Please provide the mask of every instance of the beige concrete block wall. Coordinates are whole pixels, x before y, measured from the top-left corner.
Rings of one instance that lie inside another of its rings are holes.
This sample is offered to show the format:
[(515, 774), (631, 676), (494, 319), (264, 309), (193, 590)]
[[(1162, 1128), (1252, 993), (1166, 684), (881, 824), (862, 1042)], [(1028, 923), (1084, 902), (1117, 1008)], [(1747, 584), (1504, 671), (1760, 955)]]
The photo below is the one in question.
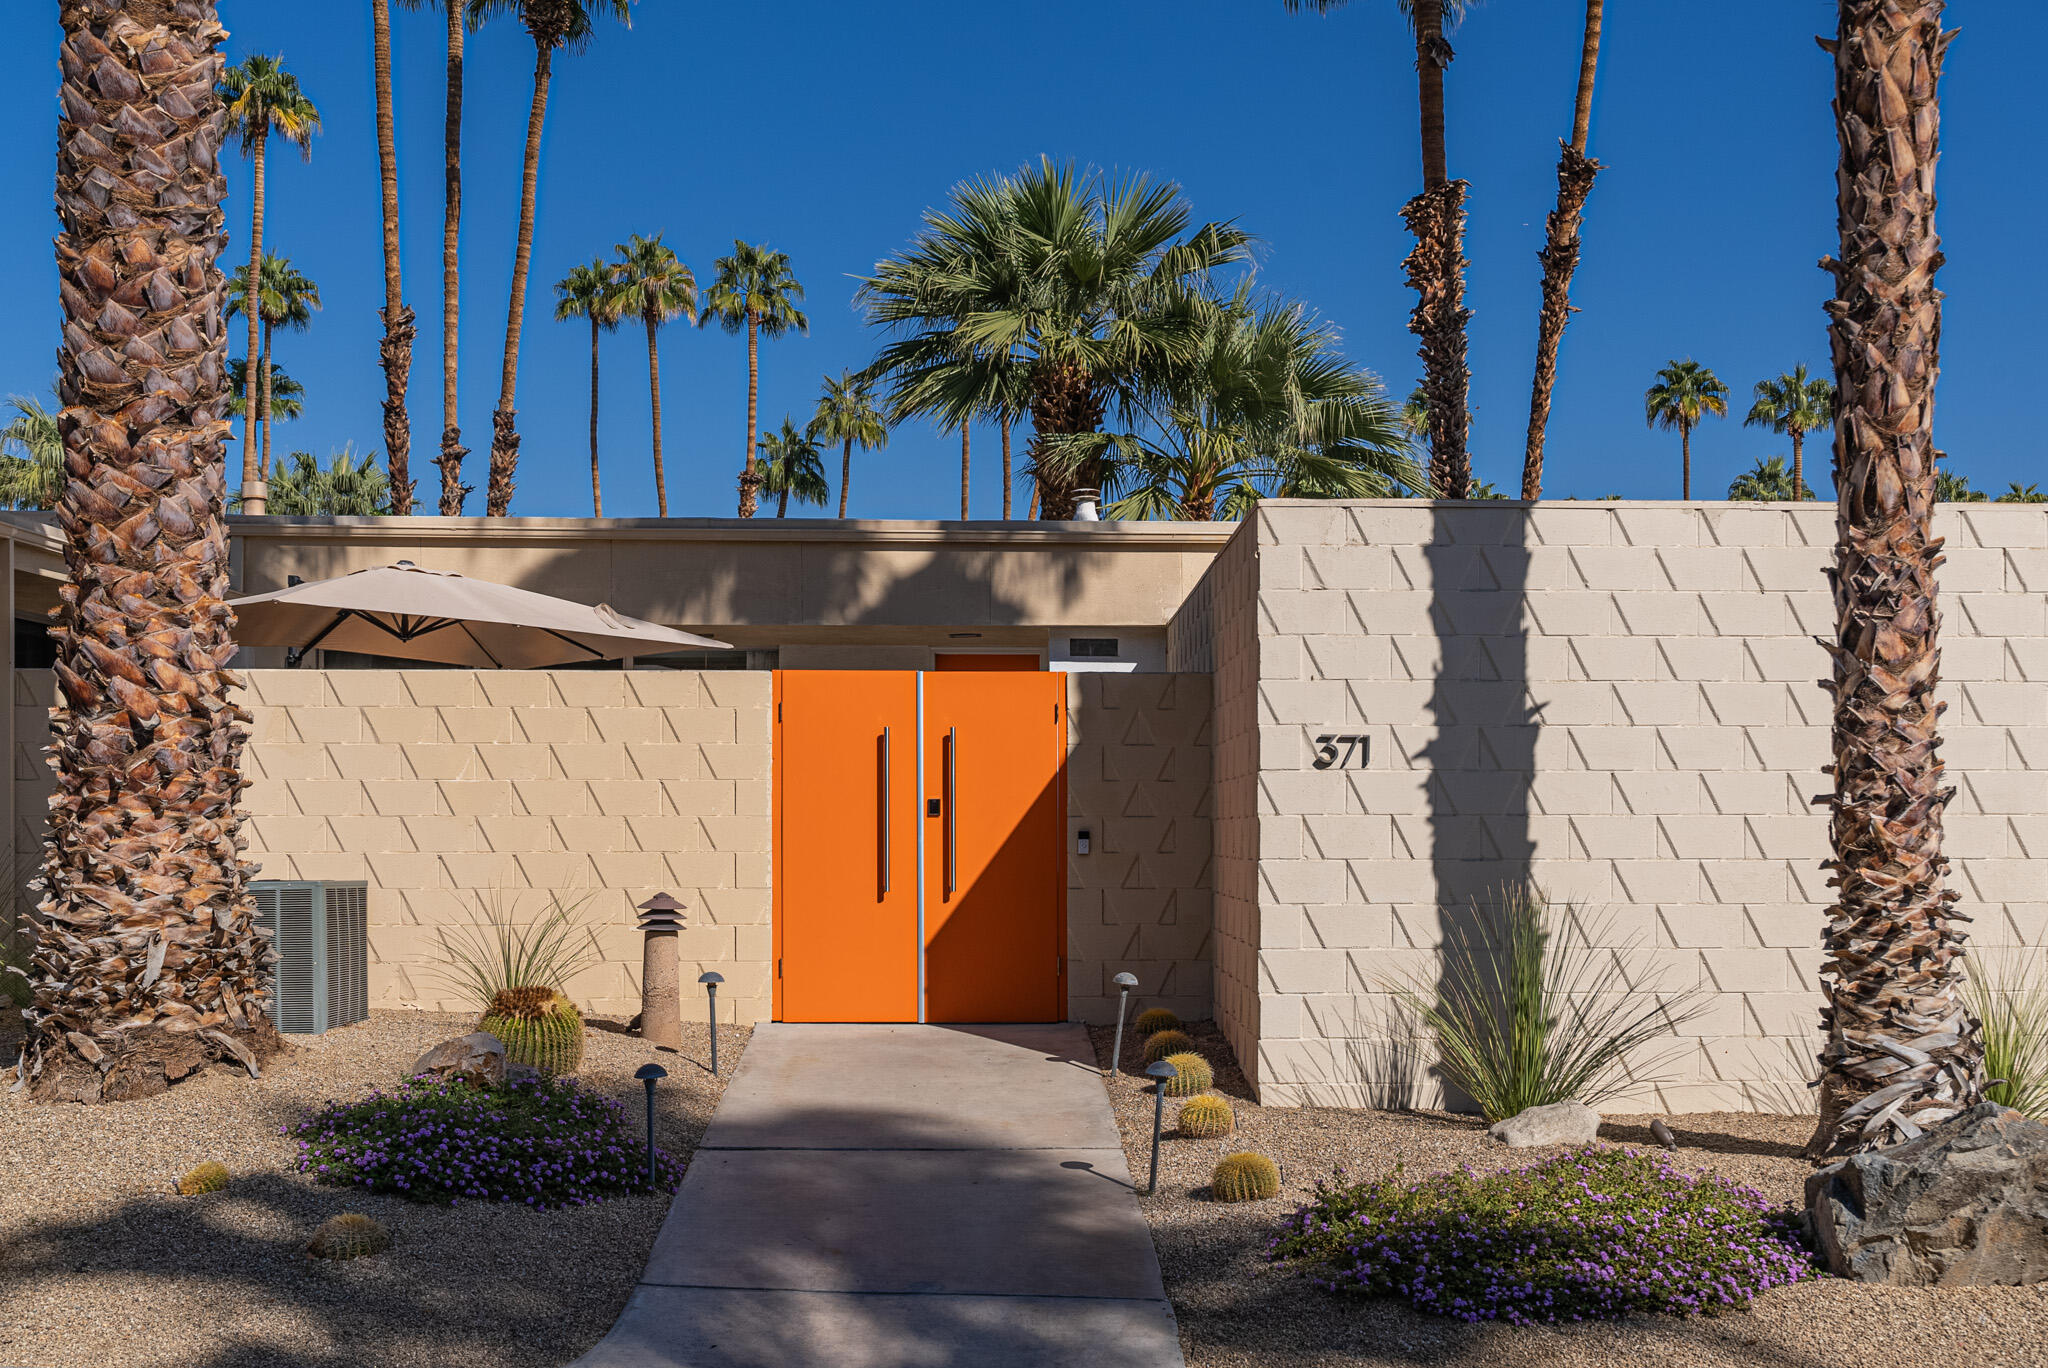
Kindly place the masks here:
[[(593, 930), (603, 959), (569, 985), (578, 1003), (606, 1016), (637, 1012), (642, 951), (633, 906), (664, 889), (689, 906), (681, 946), (686, 1012), (701, 1010), (693, 980), (706, 968), (725, 974), (721, 1011), (744, 1023), (767, 1017), (770, 1003), (770, 677), (767, 673), (639, 671), (539, 672), (257, 670), (248, 673), (254, 735), (246, 756), (245, 831), (263, 879), (368, 880), (372, 1004), (459, 1011), (468, 1005), (437, 976), (437, 931), (474, 934), (494, 906), (523, 921), (560, 898)], [(48, 774), (39, 752), (46, 735), (51, 675), (23, 670), (16, 679), (17, 860), (38, 859)]]
[[(1068, 677), (1067, 843), (1069, 1019), (1114, 1023), (1119, 993), (1110, 980), (1125, 970), (1139, 978), (1133, 1007), (1165, 1006), (1190, 1021), (1212, 1015), (1211, 772), (1211, 680), (1207, 674), (1081, 674)], [(1077, 854), (1076, 835), (1090, 833), (1091, 854)]]
[[(1258, 951), (1256, 1079), (1266, 1102), (1381, 1102), (1416, 1077), (1382, 989), (1388, 974), (1433, 975), (1445, 912), (1503, 882), (1527, 876), (1605, 924), (1605, 945), (1638, 944), (1642, 979), (1705, 988), (1711, 1010), (1683, 1033), (1664, 1079), (1638, 1087), (1633, 1100), (1670, 1109), (1804, 1109), (1817, 1025), (1827, 842), (1825, 811), (1807, 800), (1827, 791), (1829, 659), (1813, 638), (1829, 629), (1832, 506), (1607, 504), (1506, 506), (1267, 503), (1231, 549), (1256, 554)], [(2048, 579), (2048, 510), (2025, 506), (1944, 505), (1937, 521), (1950, 546), (1943, 574), (1945, 754), (1956, 790), (1946, 842), (1976, 949), (2041, 944), (2048, 922)], [(1242, 909), (1231, 880), (1245, 862), (1231, 812), (1243, 740), (1223, 715), (1238, 699), (1217, 595), (1219, 1012), (1243, 1016), (1224, 971)], [(1352, 731), (1370, 738), (1369, 764), (1349, 772), (1311, 768), (1313, 736)]]

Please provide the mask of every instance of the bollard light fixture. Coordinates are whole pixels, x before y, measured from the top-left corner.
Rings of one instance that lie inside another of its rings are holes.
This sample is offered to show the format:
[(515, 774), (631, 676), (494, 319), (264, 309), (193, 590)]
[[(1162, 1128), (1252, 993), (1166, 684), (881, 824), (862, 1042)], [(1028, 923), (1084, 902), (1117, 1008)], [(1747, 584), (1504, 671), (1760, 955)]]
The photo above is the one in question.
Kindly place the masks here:
[(642, 1037), (659, 1046), (680, 1048), (679, 932), (684, 926), (684, 905), (663, 891), (638, 906), (640, 927), (644, 935), (641, 1029)]
[(1163, 1059), (1149, 1066), (1146, 1071), (1147, 1075), (1155, 1079), (1155, 1114), (1152, 1138), (1150, 1175), (1146, 1195), (1156, 1194), (1166, 1083), (1179, 1074), (1177, 1067)]
[(1138, 985), (1138, 979), (1130, 972), (1120, 972), (1111, 980), (1120, 990), (1116, 1035), (1114, 1040), (1111, 1072), (1112, 1078), (1120, 1073), (1120, 1053), (1124, 1035), (1125, 1015), (1130, 991)]
[(635, 1078), (643, 1082), (646, 1096), (647, 1171), (650, 1189), (658, 1186), (655, 1137), (655, 1091), (658, 1080), (667, 1077), (667, 1071), (657, 1063), (647, 1063), (636, 1071)]
[(716, 1001), (718, 985), (724, 981), (723, 976), (715, 971), (708, 971), (700, 975), (698, 982), (707, 988), (709, 1008), (710, 1062), (714, 1077), (719, 1076), (718, 1050), (718, 1019)]

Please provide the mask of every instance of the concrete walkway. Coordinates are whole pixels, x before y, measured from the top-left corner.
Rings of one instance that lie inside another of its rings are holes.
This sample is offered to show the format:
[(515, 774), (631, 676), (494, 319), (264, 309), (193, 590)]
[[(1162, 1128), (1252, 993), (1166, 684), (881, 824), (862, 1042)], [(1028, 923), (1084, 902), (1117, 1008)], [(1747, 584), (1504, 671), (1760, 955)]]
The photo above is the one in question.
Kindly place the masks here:
[(774, 1025), (758, 1026), (661, 1230), (641, 1282), (611, 1334), (573, 1368), (1184, 1368), (1174, 1318), (1084, 1029), (1076, 1025), (977, 1027)]

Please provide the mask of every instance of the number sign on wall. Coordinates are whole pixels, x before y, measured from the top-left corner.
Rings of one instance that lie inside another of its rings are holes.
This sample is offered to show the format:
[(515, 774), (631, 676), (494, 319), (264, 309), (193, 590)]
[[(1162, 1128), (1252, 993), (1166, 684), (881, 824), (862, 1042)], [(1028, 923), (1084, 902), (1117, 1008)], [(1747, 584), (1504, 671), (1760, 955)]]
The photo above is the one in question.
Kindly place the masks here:
[(1365, 769), (1369, 763), (1370, 737), (1360, 734), (1326, 734), (1315, 737), (1314, 769), (1321, 770), (1354, 768)]

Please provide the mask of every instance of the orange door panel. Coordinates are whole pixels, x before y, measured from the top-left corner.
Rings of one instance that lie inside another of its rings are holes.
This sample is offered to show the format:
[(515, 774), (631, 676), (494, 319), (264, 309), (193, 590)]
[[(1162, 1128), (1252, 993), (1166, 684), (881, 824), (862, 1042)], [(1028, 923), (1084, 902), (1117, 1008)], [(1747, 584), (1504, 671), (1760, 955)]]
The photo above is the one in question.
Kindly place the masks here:
[(797, 1022), (905, 1022), (918, 1020), (916, 675), (903, 672), (818, 671), (776, 673), (774, 881), (777, 1020)]
[(925, 751), (925, 1019), (935, 1022), (1028, 1022), (1064, 1020), (1064, 801), (1063, 788), (1065, 675), (1049, 673), (931, 673), (924, 677)]

